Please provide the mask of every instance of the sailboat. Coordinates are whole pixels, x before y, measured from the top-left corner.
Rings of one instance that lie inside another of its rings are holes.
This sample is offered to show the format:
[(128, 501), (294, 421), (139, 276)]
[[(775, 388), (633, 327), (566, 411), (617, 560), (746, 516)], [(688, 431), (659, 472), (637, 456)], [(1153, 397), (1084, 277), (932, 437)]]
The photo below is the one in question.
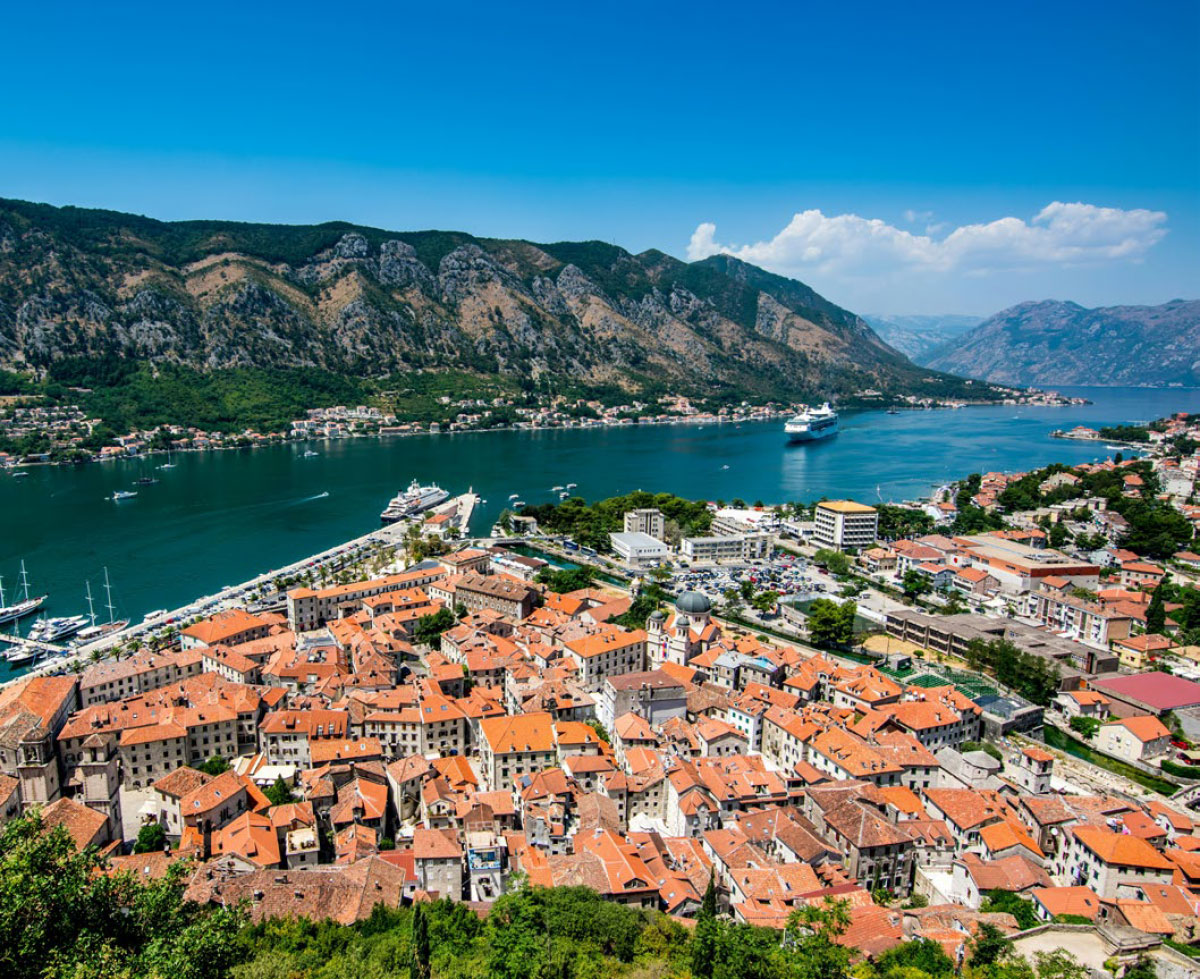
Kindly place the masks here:
[(168, 448), (168, 458), (167, 462), (158, 466), (158, 469), (163, 470), (169, 470), (175, 468), (176, 464), (173, 463), (170, 448)]
[(107, 597), (106, 607), (109, 613), (108, 622), (103, 624), (97, 625), (92, 594), (90, 588), (90, 581), (85, 582), (86, 586), (86, 598), (89, 610), (90, 626), (83, 629), (77, 634), (77, 642), (86, 643), (121, 630), (129, 625), (129, 620), (115, 620), (115, 607), (112, 602), (111, 587), (108, 570), (106, 566), (105, 571), (105, 589)]
[(45, 602), (48, 596), (44, 595), (31, 599), (29, 595), (28, 578), (24, 562), (22, 560), (20, 574), (23, 591), (23, 597), (21, 601), (11, 605), (7, 605), (3, 589), (3, 579), (0, 577), (0, 624), (17, 620), (33, 613)]

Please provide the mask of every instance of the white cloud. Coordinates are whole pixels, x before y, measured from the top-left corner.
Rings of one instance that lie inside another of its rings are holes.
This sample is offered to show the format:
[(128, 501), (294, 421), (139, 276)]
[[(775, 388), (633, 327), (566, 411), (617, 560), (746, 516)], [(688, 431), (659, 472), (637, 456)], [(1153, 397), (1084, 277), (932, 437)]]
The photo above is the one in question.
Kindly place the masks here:
[[(1030, 220), (1007, 216), (982, 224), (963, 225), (940, 236), (946, 225), (932, 225), (919, 235), (879, 220), (848, 214), (827, 216), (817, 209), (796, 213), (786, 227), (768, 241), (742, 245), (718, 243), (715, 224), (705, 222), (696, 227), (688, 247), (688, 259), (695, 260), (722, 252), (782, 274), (797, 275), (808, 273), (847, 279), (916, 272), (982, 275), (1003, 270), (1082, 266), (1139, 259), (1166, 234), (1167, 213), (1142, 209), (1123, 210), (1082, 203), (1051, 202)], [(924, 212), (912, 212), (912, 219), (925, 220)]]

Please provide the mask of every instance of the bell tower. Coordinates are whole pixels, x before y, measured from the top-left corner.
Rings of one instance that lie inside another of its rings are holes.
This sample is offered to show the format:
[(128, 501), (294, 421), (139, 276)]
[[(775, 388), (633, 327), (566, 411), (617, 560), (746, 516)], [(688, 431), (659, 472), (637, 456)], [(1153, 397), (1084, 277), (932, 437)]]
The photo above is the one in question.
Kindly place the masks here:
[(119, 768), (118, 757), (113, 744), (95, 732), (83, 742), (80, 766), (83, 784), (83, 802), (90, 808), (108, 817), (111, 838), (123, 839), (122, 822), (119, 798)]

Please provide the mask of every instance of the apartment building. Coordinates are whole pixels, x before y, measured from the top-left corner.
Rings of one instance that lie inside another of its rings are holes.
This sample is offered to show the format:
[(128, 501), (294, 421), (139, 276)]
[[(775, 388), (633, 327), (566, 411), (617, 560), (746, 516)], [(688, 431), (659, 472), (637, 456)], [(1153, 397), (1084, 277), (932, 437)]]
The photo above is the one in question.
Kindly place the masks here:
[(877, 538), (878, 514), (875, 508), (849, 500), (819, 502), (815, 508), (813, 541), (820, 546), (832, 548), (840, 551), (850, 549), (863, 549), (873, 546)]
[(182, 650), (204, 648), (217, 645), (234, 645), (266, 637), (273, 628), (282, 625), (282, 619), (274, 614), (255, 615), (243, 609), (233, 608), (215, 614), (180, 631), (180, 641)]
[(24, 809), (53, 802), (61, 794), (61, 775), (55, 741), (78, 705), (78, 690), (75, 676), (37, 677), (17, 681), (0, 692), (0, 772), (18, 779), (21, 804)]
[(1096, 735), (1096, 744), (1099, 751), (1130, 762), (1146, 763), (1169, 754), (1171, 734), (1167, 727), (1154, 715), (1142, 715), (1116, 719), (1102, 724)]
[(451, 756), (465, 752), (471, 740), (470, 723), (466, 713), (453, 701), (439, 694), (428, 693), (411, 706), (394, 709), (371, 710), (362, 721), (365, 736), (378, 739), (387, 758), (401, 758), (411, 754)]
[(525, 619), (534, 609), (536, 602), (536, 592), (528, 585), (505, 576), (465, 573), (448, 577), (428, 585), (428, 594), (433, 601), (439, 601), (449, 608), (464, 607), (469, 613), (487, 609), (518, 621)]
[(363, 599), (375, 595), (428, 586), (446, 576), (446, 570), (440, 565), (434, 564), (428, 567), (421, 567), (399, 574), (321, 589), (299, 588), (287, 592), (287, 618), (289, 627), (295, 631), (312, 631), (329, 620), (358, 611)]
[(1077, 560), (1053, 549), (1037, 547), (995, 534), (981, 534), (954, 538), (955, 543), (967, 551), (970, 565), (985, 571), (997, 580), (1002, 593), (1020, 595), (1038, 590), (1046, 578), (1064, 579), (1069, 586), (1093, 590), (1098, 587), (1100, 568), (1094, 564)]
[(272, 712), (264, 717), (259, 727), (260, 749), (270, 763), (295, 765), (300, 768), (311, 768), (312, 760), (310, 743), (321, 739), (345, 739), (348, 734), (349, 714), (343, 710), (316, 709), (310, 710), (286, 709)]
[(1133, 621), (1130, 615), (1071, 594), (1044, 588), (1036, 592), (1034, 614), (1036, 619), (1056, 632), (1082, 642), (1107, 647), (1114, 641), (1128, 638)]
[(1174, 865), (1149, 843), (1137, 836), (1115, 832), (1095, 825), (1076, 825), (1066, 831), (1054, 865), (1057, 877), (1073, 886), (1086, 885), (1104, 900), (1118, 897), (1118, 886), (1131, 884), (1170, 884), (1174, 875)]
[(564, 654), (578, 665), (578, 679), (584, 690), (591, 694), (600, 692), (607, 677), (639, 672), (645, 669), (647, 633), (643, 630), (626, 630), (616, 625), (604, 625), (592, 634), (569, 640), (564, 643)]
[(656, 725), (673, 717), (683, 717), (687, 714), (686, 687), (682, 682), (661, 670), (627, 671), (621, 674), (608, 676), (604, 679), (597, 711), (601, 723), (611, 729), (617, 718), (633, 712), (650, 725)]
[(79, 700), (82, 707), (119, 700), (179, 681), (198, 674), (203, 670), (202, 653), (198, 650), (176, 653), (157, 653), (144, 649), (130, 657), (121, 660), (107, 659), (85, 668), (79, 679)]
[(766, 532), (725, 536), (692, 537), (684, 538), (681, 542), (679, 552), (681, 557), (695, 564), (714, 564), (726, 561), (736, 561), (741, 562), (768, 557), (771, 552), (772, 536)]
[(540, 712), (525, 715), (484, 718), (480, 723), (480, 766), (490, 786), (495, 790), (511, 791), (522, 776), (534, 774), (557, 764), (557, 750), (554, 738), (553, 718), (549, 713)]
[(639, 533), (662, 541), (665, 536), (665, 518), (661, 511), (655, 508), (642, 508), (624, 512), (623, 517), (623, 529), (626, 534)]

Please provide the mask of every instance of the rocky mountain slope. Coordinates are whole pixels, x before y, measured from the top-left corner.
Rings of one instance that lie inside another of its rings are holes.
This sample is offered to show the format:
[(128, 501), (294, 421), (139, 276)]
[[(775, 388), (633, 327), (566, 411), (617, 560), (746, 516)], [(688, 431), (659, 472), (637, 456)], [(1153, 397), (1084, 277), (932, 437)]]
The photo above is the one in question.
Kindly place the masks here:
[(864, 314), (864, 318), (885, 342), (917, 363), (924, 363), (927, 356), (953, 338), (963, 335), (982, 322), (984, 317), (952, 314), (942, 315), (914, 315)]
[(955, 339), (929, 355), (925, 361), (930, 367), (1000, 383), (1042, 385), (1146, 386), (1200, 385), (1200, 301), (1175, 300), (1158, 306), (1124, 306), (1089, 309), (1072, 302), (1048, 301), (1023, 303), (994, 315), (963, 337)]
[(338, 223), (315, 226), (280, 226), (211, 221), (163, 222), (128, 214), (0, 200), (0, 367), (46, 367), (67, 358), (101, 358), (177, 364), (208, 370), (235, 367), (306, 367), (359, 377), (442, 367), (527, 378), (542, 386), (568, 381), (581, 387), (619, 386), (629, 391), (669, 389), (706, 394), (844, 395), (870, 388), (927, 393), (980, 392), (915, 365), (883, 342), (860, 317), (836, 306), (803, 285), (722, 255), (688, 264), (654, 250), (635, 255), (601, 242), (538, 244), (448, 232), (395, 233)]

